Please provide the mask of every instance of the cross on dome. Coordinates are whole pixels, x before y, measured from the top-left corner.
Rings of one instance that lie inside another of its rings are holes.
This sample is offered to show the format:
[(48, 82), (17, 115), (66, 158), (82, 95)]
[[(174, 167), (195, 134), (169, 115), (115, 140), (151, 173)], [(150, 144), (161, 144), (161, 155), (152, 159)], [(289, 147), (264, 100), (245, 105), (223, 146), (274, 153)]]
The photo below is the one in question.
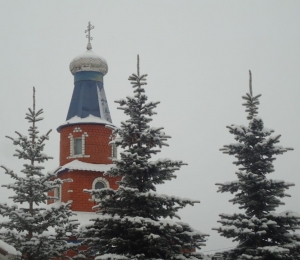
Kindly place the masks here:
[(86, 35), (86, 38), (88, 38), (87, 50), (91, 50), (92, 48), (90, 41), (93, 40), (93, 37), (90, 36), (90, 31), (95, 28), (94, 27), (89, 21), (87, 28), (89, 28), (85, 30), (85, 33), (89, 33)]
[(87, 50), (82, 54), (77, 56), (71, 61), (70, 66), (71, 73), (74, 75), (78, 72), (87, 71), (93, 71), (100, 72), (103, 76), (107, 74), (108, 70), (108, 68), (106, 60), (93, 52), (92, 49), (91, 40), (93, 39), (90, 34), (90, 31), (95, 28), (94, 27), (91, 23), (92, 22), (88, 22), (88, 25), (86, 31), (85, 29), (86, 37), (87, 39), (88, 37), (88, 43), (86, 48)]

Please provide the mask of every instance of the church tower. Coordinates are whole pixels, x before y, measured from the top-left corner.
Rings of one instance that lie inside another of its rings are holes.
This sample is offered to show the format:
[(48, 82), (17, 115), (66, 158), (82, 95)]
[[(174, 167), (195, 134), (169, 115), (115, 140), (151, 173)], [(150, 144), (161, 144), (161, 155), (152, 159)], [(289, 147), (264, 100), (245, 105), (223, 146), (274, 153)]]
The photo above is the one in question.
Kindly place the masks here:
[(113, 138), (111, 129), (107, 125), (113, 126), (104, 89), (104, 77), (108, 71), (108, 66), (106, 60), (96, 54), (92, 51), (90, 31), (95, 27), (89, 23), (86, 31), (88, 40), (87, 51), (73, 59), (70, 64), (70, 70), (74, 77), (74, 89), (65, 123), (59, 126), (57, 130), (60, 134), (60, 167), (56, 175), (61, 179), (72, 179), (72, 181), (63, 184), (61, 188), (56, 190), (53, 195), (59, 197), (62, 202), (72, 201), (71, 209), (74, 211), (91, 212), (95, 202), (91, 195), (82, 191), (85, 189), (96, 189), (107, 188), (118, 189), (116, 182), (120, 179), (103, 175), (112, 165), (112, 157), (116, 156), (116, 148), (108, 143)]

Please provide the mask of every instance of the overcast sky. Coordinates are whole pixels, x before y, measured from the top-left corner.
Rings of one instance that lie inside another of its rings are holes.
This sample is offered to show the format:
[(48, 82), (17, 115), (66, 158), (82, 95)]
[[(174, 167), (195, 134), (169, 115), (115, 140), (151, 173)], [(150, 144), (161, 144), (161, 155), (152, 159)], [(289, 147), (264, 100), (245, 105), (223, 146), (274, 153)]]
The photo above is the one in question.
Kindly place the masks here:
[[(55, 129), (65, 121), (73, 89), (73, 77), (69, 70), (69, 64), (74, 57), (85, 51), (87, 40), (84, 33), (89, 20), (96, 28), (91, 32), (93, 51), (107, 59), (109, 71), (103, 80), (113, 122), (117, 125), (126, 118), (113, 101), (133, 94), (127, 77), (136, 71), (136, 54), (141, 56), (141, 73), (149, 74), (146, 92), (150, 101), (161, 101), (152, 125), (156, 127), (164, 126), (166, 133), (172, 136), (168, 147), (158, 156), (184, 160), (188, 165), (178, 172), (178, 178), (159, 187), (159, 192), (200, 200), (201, 204), (181, 210), (182, 221), (210, 235), (207, 246), (202, 248), (203, 252), (230, 247), (234, 244), (229, 240), (221, 237), (211, 228), (220, 226), (217, 222), (219, 213), (232, 213), (239, 210), (228, 201), (233, 195), (217, 193), (216, 182), (236, 180), (234, 157), (222, 154), (219, 149), (224, 145), (235, 141), (225, 125), (234, 124), (248, 125), (241, 96), (248, 92), (248, 70), (252, 69), (254, 94), (262, 94), (259, 115), (263, 118), (266, 127), (274, 129), (276, 134), (282, 134), (281, 145), (295, 148), (295, 150), (278, 157), (272, 178), (293, 182), (297, 185), (288, 191), (293, 197), (283, 200), (287, 203), (277, 211), (291, 210), (300, 212), (299, 198), (300, 194), (299, 162), (300, 154), (300, 111), (299, 107), (300, 91), (300, 1), (185, 1), (111, 1), (61, 1), (2, 1), (0, 11), (0, 70), (1, 76), (0, 99), (0, 163), (18, 171), (23, 163), (12, 157), (15, 149), (5, 135), (14, 135), (15, 129), (25, 134), (28, 126), (24, 118), (26, 110), (32, 104), (32, 86), (36, 87), (37, 107), (45, 110), (45, 120), (39, 125), (42, 134), (50, 128), (54, 130), (46, 147), (46, 153), (55, 158), (45, 166), (48, 171), (58, 166), (59, 150), (59, 135)], [(6, 202), (9, 194), (5, 188), (0, 188), (0, 202)], [(2, 171), (1, 184), (12, 182)]]

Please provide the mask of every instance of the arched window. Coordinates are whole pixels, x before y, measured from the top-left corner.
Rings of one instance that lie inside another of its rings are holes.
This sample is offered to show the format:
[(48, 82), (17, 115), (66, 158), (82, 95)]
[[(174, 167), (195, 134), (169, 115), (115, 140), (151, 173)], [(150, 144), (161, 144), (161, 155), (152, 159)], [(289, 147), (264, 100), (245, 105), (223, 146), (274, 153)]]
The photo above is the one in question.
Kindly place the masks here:
[(101, 181), (97, 181), (99, 182), (96, 182), (95, 187), (95, 189), (101, 189), (105, 188), (105, 184)]
[[(94, 180), (92, 184), (92, 189), (99, 189), (108, 188), (110, 187), (109, 183), (106, 179), (102, 177), (99, 177), (95, 179)], [(92, 201), (96, 200), (94, 196), (93, 195), (91, 201)]]
[(92, 189), (96, 189), (109, 188), (110, 186), (108, 181), (106, 181), (108, 180), (102, 177), (99, 177), (95, 179), (94, 180), (92, 184)]

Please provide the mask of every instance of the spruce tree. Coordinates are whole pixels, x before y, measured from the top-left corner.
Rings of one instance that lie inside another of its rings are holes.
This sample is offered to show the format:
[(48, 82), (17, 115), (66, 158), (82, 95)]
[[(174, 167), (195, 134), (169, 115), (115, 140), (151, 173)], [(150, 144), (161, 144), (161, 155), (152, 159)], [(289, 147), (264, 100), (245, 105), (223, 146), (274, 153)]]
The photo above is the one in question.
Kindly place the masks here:
[(274, 131), (264, 127), (263, 120), (257, 116), (260, 95), (253, 96), (252, 87), (251, 71), (249, 71), (250, 77), (250, 92), (242, 98), (247, 101), (243, 105), (247, 108), (249, 124), (245, 126), (231, 125), (227, 127), (237, 142), (227, 145), (220, 149), (223, 153), (235, 156), (237, 160), (233, 163), (238, 166), (239, 170), (236, 174), (238, 179), (235, 181), (219, 184), (218, 192), (228, 192), (235, 194), (233, 199), (229, 200), (234, 204), (238, 204), (245, 213), (220, 214), (222, 226), (215, 229), (223, 236), (239, 242), (238, 246), (226, 254), (226, 259), (253, 259), (257, 260), (292, 259), (300, 259), (300, 235), (293, 232), (300, 228), (300, 215), (291, 211), (287, 211), (280, 213), (275, 212), (276, 208), (284, 204), (279, 198), (290, 197), (284, 191), (295, 184), (282, 181), (270, 179), (266, 176), (274, 171), (273, 161), (276, 155), (280, 155), (292, 149), (278, 146), (280, 135), (275, 135), (271, 136)]
[(201, 259), (201, 254), (196, 252), (205, 241), (205, 234), (195, 230), (186, 223), (171, 221), (172, 217), (179, 219), (177, 211), (187, 205), (193, 205), (197, 202), (189, 199), (184, 199), (174, 196), (161, 195), (156, 193), (156, 186), (177, 177), (173, 174), (185, 164), (181, 161), (175, 161), (168, 159), (151, 160), (152, 156), (160, 152), (160, 148), (167, 145), (166, 140), (170, 137), (165, 134), (162, 127), (156, 128), (149, 125), (152, 120), (152, 116), (156, 114), (154, 110), (160, 102), (149, 102), (145, 93), (146, 75), (140, 75), (138, 57), (137, 74), (133, 74), (128, 78), (134, 89), (134, 96), (115, 101), (129, 118), (121, 123), (121, 127), (113, 131), (115, 138), (111, 143), (123, 149), (120, 155), (120, 159), (112, 159), (115, 165), (107, 174), (113, 177), (120, 176), (122, 177), (117, 190), (108, 189), (92, 190), (87, 191), (99, 201), (96, 207), (98, 215), (93, 224), (82, 229), (83, 243), (88, 246), (88, 250), (83, 254), (95, 256), (99, 259), (134, 259), (138, 260), (147, 259)]
[(62, 259), (69, 248), (73, 248), (67, 242), (68, 237), (75, 235), (77, 224), (69, 219), (73, 214), (70, 208), (70, 203), (63, 203), (53, 206), (42, 206), (49, 200), (56, 200), (59, 198), (47, 195), (48, 192), (58, 188), (64, 182), (69, 180), (54, 179), (57, 177), (55, 172), (43, 173), (44, 168), (41, 163), (53, 158), (44, 153), (45, 141), (49, 139), (49, 134), (51, 130), (44, 135), (40, 135), (36, 123), (44, 119), (40, 116), (43, 112), (42, 108), (36, 112), (35, 105), (35, 90), (33, 87), (33, 108), (26, 114), (26, 118), (30, 124), (28, 131), (28, 137), (17, 132), (17, 138), (8, 137), (17, 147), (15, 156), (28, 162), (23, 165), (22, 173), (18, 174), (4, 166), (1, 166), (10, 177), (15, 180), (13, 184), (1, 185), (14, 191), (14, 195), (10, 197), (15, 204), (14, 205), (0, 204), (0, 214), (9, 220), (1, 223), (0, 226), (2, 228), (1, 237), (5, 242), (11, 245), (20, 253), (17, 259), (36, 260), (41, 260), (50, 259), (54, 257)]

